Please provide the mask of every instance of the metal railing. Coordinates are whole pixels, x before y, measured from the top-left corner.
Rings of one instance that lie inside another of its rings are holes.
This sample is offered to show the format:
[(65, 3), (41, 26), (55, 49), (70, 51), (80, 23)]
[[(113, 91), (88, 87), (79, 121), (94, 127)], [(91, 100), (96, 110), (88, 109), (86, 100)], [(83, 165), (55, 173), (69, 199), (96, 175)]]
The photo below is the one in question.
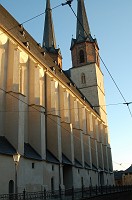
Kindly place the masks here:
[(43, 190), (45, 191), (35, 192), (26, 192), (24, 189), (23, 193), (13, 194), (6, 194), (0, 195), (0, 200), (51, 200), (49, 199), (54, 200), (52, 199), (59, 200), (70, 200), (87, 198), (88, 199), (91, 197), (95, 196), (107, 195), (115, 193), (118, 193), (130, 191), (132, 192), (132, 185), (130, 186), (105, 186), (95, 187), (89, 186), (91, 187), (87, 187), (81, 186), (83, 187), (78, 189), (73, 187), (69, 189), (63, 190), (59, 186), (59, 190), (50, 191), (46, 191), (46, 189)]

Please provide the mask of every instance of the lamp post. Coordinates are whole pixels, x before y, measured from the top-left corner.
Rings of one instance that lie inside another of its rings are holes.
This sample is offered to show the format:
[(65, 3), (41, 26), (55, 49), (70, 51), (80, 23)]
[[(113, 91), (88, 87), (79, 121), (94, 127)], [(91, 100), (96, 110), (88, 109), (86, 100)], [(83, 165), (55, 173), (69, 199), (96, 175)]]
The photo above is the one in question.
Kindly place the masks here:
[(13, 159), (15, 163), (15, 194), (17, 194), (18, 193), (17, 188), (17, 169), (19, 162), (20, 158), (20, 155), (17, 151), (17, 153), (13, 155)]

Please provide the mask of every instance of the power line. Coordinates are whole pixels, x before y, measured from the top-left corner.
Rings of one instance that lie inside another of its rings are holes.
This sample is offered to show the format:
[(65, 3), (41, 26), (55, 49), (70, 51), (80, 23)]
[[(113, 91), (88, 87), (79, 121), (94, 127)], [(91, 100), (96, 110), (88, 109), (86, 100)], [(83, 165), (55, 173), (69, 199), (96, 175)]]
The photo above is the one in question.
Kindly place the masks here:
[[(107, 71), (110, 76), (116, 87), (123, 99), (125, 103), (123, 104), (126, 104), (128, 108), (129, 112), (132, 118), (132, 113), (130, 109), (129, 105), (126, 100), (120, 89), (117, 84), (110, 72), (102, 58), (97, 50), (95, 49), (97, 52), (99, 57)], [(55, 9), (61, 6), (68, 5), (69, 5), (69, 6), (71, 9), (73, 13), (82, 27), (88, 38), (91, 40), (91, 36), (90, 38), (89, 36), (85, 30), (82, 24), (78, 18), (71, 5), (72, 1), (73, 0), (69, 0), (65, 3), (62, 3), (52, 8), (51, 10)], [(22, 25), (28, 22), (33, 20), (33, 19), (37, 18), (46, 13), (46, 12), (47, 11), (43, 12), (25, 21), (20, 24), (9, 29), (7, 30), (9, 31), (13, 29), (19, 27), (17, 26)], [(92, 106), (95, 107), (100, 107), (98, 106)], [(106, 106), (104, 105), (99, 105), (102, 106)], [(1, 36), (3, 33), (0, 34)], [(110, 105), (105, 105), (108, 106)]]
[[(4, 89), (0, 88), (0, 90), (1, 90), (12, 97), (20, 101), (26, 105), (30, 107), (31, 107), (38, 112), (43, 114), (49, 118), (51, 121), (52, 119), (52, 123), (53, 122), (59, 126), (67, 132), (67, 134), (72, 134), (68, 131), (70, 130), (68, 130), (60, 124), (58, 123), (50, 117), (49, 117), (48, 113), (47, 115), (45, 111), (41, 111), (34, 107), (36, 105), (31, 105), (22, 100), (17, 97), (13, 95), (9, 92), (6, 92)], [(90, 134), (84, 134), (91, 137), (90, 138), (95, 140), (95, 139), (93, 136), (92, 138)], [(74, 139), (75, 138), (80, 141), (81, 141), (81, 139), (74, 135)], [(89, 145), (88, 144), (84, 142), (83, 144), (84, 144), (89, 147)], [(89, 148), (92, 149), (96, 152), (96, 149), (95, 149), (91, 147)]]
[[(37, 15), (22, 22), (22, 23), (12, 27), (9, 29), (6, 30), (9, 31), (10, 31), (18, 27), (19, 26), (29, 22), (41, 16), (42, 15), (43, 15), (48, 11), (44, 11), (46, 12), (43, 12)], [(50, 9), (53, 10), (63, 5), (61, 4), (60, 4), (54, 7)], [(0, 35), (4, 34), (6, 32), (2, 32)]]
[[(39, 112), (45, 114), (47, 114), (43, 111), (41, 111), (34, 107), (36, 105), (30, 105), (22, 100), (15, 96), (9, 92), (5, 91), (4, 89), (0, 88), (0, 90), (1, 90), (7, 94), (20, 101), (26, 105), (33, 108), (35, 110), (37, 111), (35, 112)], [(9, 31), (13, 29), (16, 28), (20, 25), (22, 25), (30, 21), (31, 21), (36, 18), (46, 13), (46, 11), (44, 12), (39, 14), (27, 20), (16, 26), (14, 26), (11, 28), (6, 31)], [(51, 119), (53, 121), (58, 125), (62, 127), (66, 131), (70, 134), (68, 130), (63, 127), (47, 115), (47, 117)], [(52, 8), (51, 10), (55, 9), (63, 5), (63, 3), (60, 4)], [(70, 6), (71, 1), (67, 1), (67, 2)], [(75, 137), (78, 139), (80, 139), (78, 137), (74, 136)], [(0, 34), (1, 36), (3, 33)], [(93, 149), (93, 150), (97, 151), (94, 149)], [(19, 111), (22, 112), (24, 111)], [(11, 112), (13, 112), (12, 110)]]
[[(36, 112), (39, 112), (45, 115), (53, 122), (59, 126), (67, 132), (67, 134), (71, 135), (72, 134), (68, 131), (70, 130), (68, 130), (60, 124), (58, 123), (50, 117), (48, 116), (50, 115), (44, 114), (46, 113), (37, 109), (31, 105), (30, 105), (27, 103), (18, 98), (10, 93), (5, 91), (4, 89), (0, 88), (0, 90), (1, 90), (12, 97), (18, 100), (27, 105), (32, 107), (32, 108), (36, 110)], [(83, 142), (83, 144), (89, 147), (90, 147), (90, 149), (95, 151), (96, 153), (97, 151), (97, 150), (87, 144), (88, 143)], [(77, 139), (77, 141), (78, 139), (80, 143), (81, 139), (78, 137), (74, 135), (72, 136)], [(90, 138), (95, 140), (95, 138), (92, 138), (91, 135), (87, 134), (84, 135), (90, 136)], [(29, 112), (33, 112), (31, 111), (26, 111)], [(21, 112), (23, 111), (18, 111)]]
[[(84, 108), (86, 107), (81, 107), (79, 108), (73, 108), (67, 109), (69, 108), (65, 109), (61, 109), (57, 110), (58, 109), (52, 110), (50, 110), (44, 112), (48, 114), (49, 113), (64, 111), (77, 110)], [(106, 106), (106, 107), (110, 106), (114, 106), (123, 105), (128, 104), (126, 105), (132, 104), (132, 102), (127, 102), (129, 103), (113, 103), (105, 105), (103, 105), (93, 106), (93, 108)], [(22, 111), (16, 110), (12, 111), (4, 110), (0, 110), (0, 112), (36, 112), (34, 111)], [(16, 98), (16, 97), (12, 95), (12, 96)], [(6, 93), (8, 93), (7, 91)]]
[[(37, 18), (41, 16), (42, 15), (43, 15), (48, 11), (44, 11), (46, 12), (43, 12), (25, 21), (20, 24), (22, 25), (30, 21), (32, 21), (32, 20)], [(61, 4), (60, 4), (52, 8), (50, 9), (53, 10), (63, 5)]]
[[(64, 127), (51, 118), (46, 114), (46, 116), (56, 124), (66, 131), (65, 135), (66, 134), (72, 135), (71, 134), (69, 131), (70, 130), (68, 130)], [(74, 135), (72, 136), (81, 142), (81, 139), (78, 137)], [(91, 147), (89, 148), (93, 150), (96, 152), (97, 152), (96, 149), (95, 149)], [(91, 139), (94, 139), (95, 141), (95, 138), (93, 138), (88, 134), (84, 134), (91, 137)], [(82, 143), (89, 147), (90, 146), (86, 143), (84, 142)], [(78, 129), (77, 128), (77, 130), (78, 130)]]
[(42, 111), (41, 111), (34, 107), (32, 107), (36, 105), (31, 105), (20, 99), (9, 92), (5, 91), (4, 89), (0, 88), (0, 90), (11, 96), (16, 99), (20, 101), (26, 105), (33, 108), (33, 109), (42, 113)]
[[(78, 108), (74, 108), (66, 109), (62, 109), (56, 110), (58, 109), (46, 111), (45, 113), (49, 114), (47, 113), (58, 112), (63, 111), (78, 110), (86, 107), (82, 107)], [(92, 106), (94, 107), (92, 108), (107, 106), (105, 107), (110, 106), (114, 106), (123, 105), (127, 104), (128, 105), (132, 104), (132, 102), (127, 102), (129, 103), (113, 103), (105, 105)], [(0, 110), (0, 112), (37, 112), (35, 111), (22, 111), (16, 110), (12, 111), (4, 110)], [(16, 98), (16, 97), (12, 95), (12, 96)], [(0, 90), (2, 90), (1, 87)], [(7, 91), (6, 93), (8, 93)]]
[[(0, 90), (1, 90), (12, 97), (20, 101), (26, 105), (33, 108), (35, 110), (40, 113), (44, 114), (46, 116), (56, 124), (66, 131), (67, 133), (68, 135), (68, 133), (71, 134), (69, 131), (70, 130), (68, 130), (60, 124), (58, 123), (50, 117), (49, 117), (48, 113), (47, 115), (44, 111), (41, 111), (34, 107), (36, 105), (31, 105), (22, 100), (8, 92), (7, 93), (4, 89), (0, 88)], [(74, 135), (74, 139), (75, 138), (80, 141), (82, 140), (78, 137)], [(96, 151), (94, 148), (90, 147), (90, 149), (94, 149), (92, 150)], [(90, 146), (86, 143), (82, 143), (84, 144), (88, 146)], [(92, 138), (90, 139), (95, 139), (93, 138), (88, 134), (85, 135), (88, 135)]]
[[(125, 102), (124, 104), (126, 104), (128, 108), (129, 112), (132, 118), (132, 113), (130, 109), (129, 105), (126, 100), (120, 89), (117, 84), (110, 72), (102, 58), (97, 50), (95, 49), (97, 52), (99, 57), (107, 71), (115, 85), (120, 94)], [(62, 3), (52, 8), (51, 10), (55, 9), (61, 6), (68, 5), (69, 5), (69, 6), (74, 14), (78, 21), (82, 27), (88, 38), (91, 40), (91, 36), (90, 38), (89, 36), (85, 30), (82, 24), (78, 18), (71, 5), (72, 1), (73, 0), (70, 0), (65, 3)], [(46, 12), (47, 11), (43, 12), (25, 21), (20, 24), (9, 29), (7, 30), (9, 31), (13, 29), (19, 27), (17, 26), (22, 25), (28, 22), (33, 20), (33, 19), (37, 18), (46, 13)], [(92, 106), (95, 107), (100, 107), (98, 106)], [(0, 34), (1, 36), (3, 33)], [(108, 106), (110, 105), (106, 105), (106, 106)], [(105, 105), (101, 105), (104, 106), (105, 106)]]
[[(54, 112), (67, 111), (74, 110), (78, 110), (86, 107), (81, 107), (79, 108), (73, 108), (67, 109), (63, 109), (55, 110), (57, 109), (48, 111), (46, 111), (50, 113)], [(102, 105), (97, 105), (93, 106), (93, 108), (106, 106), (106, 107), (110, 106), (114, 106), (123, 105), (127, 103), (112, 103), (114, 104), (110, 103), (112, 104)], [(128, 102), (127, 104), (130, 105), (128, 104), (132, 104), (132, 102)]]
[[(94, 46), (93, 44), (93, 46), (99, 57), (101, 61), (106, 69), (108, 73), (115, 85), (118, 91), (126, 104), (128, 108), (131, 118), (132, 118), (132, 113), (130, 109), (129, 105), (127, 105), (127, 102), (119, 87), (113, 77), (106, 65), (99, 53)], [(68, 3), (65, 4), (61, 6), (68, 5), (69, 5), (69, 6), (71, 9), (76, 18), (80, 24), (87, 36), (90, 40), (92, 42), (93, 42), (93, 38), (89, 36), (85, 29), (84, 28), (82, 24), (76, 14), (71, 5), (71, 2), (70, 4)]]
[(117, 165), (118, 165), (123, 168), (125, 169), (127, 168), (122, 165), (124, 163), (118, 163), (114, 161), (112, 162), (115, 163)]
[[(13, 95), (9, 92), (6, 92), (4, 89), (0, 88), (2, 91), (16, 99), (20, 101), (28, 106), (30, 106), (38, 112), (43, 113), (41, 114), (45, 114), (45, 112), (43, 111), (41, 111), (37, 109), (34, 107), (36, 105), (30, 105), (17, 97)], [(46, 116), (51, 120), (58, 125), (68, 133), (71, 134), (69, 131), (59, 124), (54, 120), (47, 115)], [(32, 17), (32, 18), (27, 20), (22, 23), (21, 24), (21, 25), (30, 21), (40, 16), (46, 12), (44, 12), (34, 17)], [(80, 137), (78, 137), (74, 135), (74, 137), (78, 139), (80, 141), (81, 141)], [(53, 8), (52, 9), (52, 10), (62, 5), (63, 4), (61, 4), (57, 6)], [(10, 29), (8, 29), (8, 31), (13, 29), (14, 28), (18, 27), (16, 26), (15, 26)], [(94, 148), (90, 147), (90, 149), (94, 149), (92, 150), (96, 151)], [(82, 144), (84, 144), (88, 146), (90, 146), (88, 144), (84, 143)], [(95, 138), (90, 137), (93, 139)]]

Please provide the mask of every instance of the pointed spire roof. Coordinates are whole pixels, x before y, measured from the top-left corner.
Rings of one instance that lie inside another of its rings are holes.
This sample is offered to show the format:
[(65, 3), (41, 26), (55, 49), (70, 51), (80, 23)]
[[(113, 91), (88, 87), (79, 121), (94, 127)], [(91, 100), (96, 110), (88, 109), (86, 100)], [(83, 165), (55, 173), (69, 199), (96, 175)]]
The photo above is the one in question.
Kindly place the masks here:
[(46, 47), (47, 49), (53, 47), (55, 50), (56, 48), (56, 41), (55, 36), (53, 23), (52, 16), (52, 12), (50, 4), (50, 0), (46, 0), (46, 4), (45, 17), (44, 33), (43, 38), (43, 47)]
[(82, 41), (86, 40), (88, 34), (89, 36), (90, 34), (90, 30), (88, 22), (88, 17), (87, 19), (86, 11), (84, 3), (84, 0), (78, 0), (77, 16), (78, 17), (77, 24), (76, 37), (77, 41)]

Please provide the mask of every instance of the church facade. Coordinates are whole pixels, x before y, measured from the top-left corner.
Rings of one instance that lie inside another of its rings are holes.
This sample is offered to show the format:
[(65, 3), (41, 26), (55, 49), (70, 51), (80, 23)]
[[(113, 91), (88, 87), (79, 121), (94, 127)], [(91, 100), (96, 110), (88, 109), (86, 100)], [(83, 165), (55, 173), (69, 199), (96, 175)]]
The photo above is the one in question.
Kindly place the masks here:
[[(21, 193), (24, 189), (28, 192), (48, 190), (58, 190), (60, 185), (61, 189), (77, 188), (101, 185), (114, 185), (111, 149), (108, 134), (107, 114), (105, 107), (105, 95), (103, 81), (103, 76), (100, 66), (97, 41), (91, 36), (84, 4), (84, 0), (78, 0), (78, 16), (83, 26), (77, 23), (77, 32), (76, 39), (72, 39), (71, 46), (72, 63), (73, 67), (67, 71), (62, 70), (62, 56), (60, 50), (56, 48), (56, 44), (50, 2), (50, 0), (46, 0), (46, 8), (44, 34), (42, 47), (38, 44), (24, 28), (0, 5), (0, 112), (0, 181), (0, 194), (15, 192), (15, 187), (17, 182), (17, 191)], [(20, 160), (17, 169), (17, 181), (16, 178), (16, 170), (13, 156), (17, 151), (20, 155)]]

